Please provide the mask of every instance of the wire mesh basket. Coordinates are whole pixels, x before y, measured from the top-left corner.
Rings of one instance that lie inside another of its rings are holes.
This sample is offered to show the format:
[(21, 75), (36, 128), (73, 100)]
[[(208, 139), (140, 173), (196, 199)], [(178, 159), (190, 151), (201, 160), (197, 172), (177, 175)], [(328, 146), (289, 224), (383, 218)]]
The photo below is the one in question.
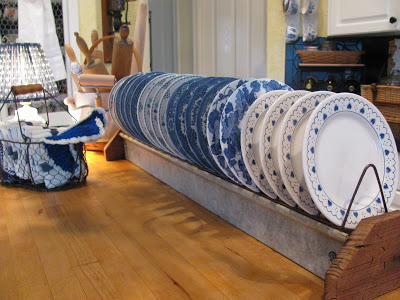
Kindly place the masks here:
[[(49, 127), (48, 122), (49, 119), (47, 111), (47, 122), (31, 121), (24, 121), (19, 118), (18, 111), (16, 111), (17, 120), (0, 124), (0, 182), (2, 185), (17, 186), (37, 190), (58, 190), (72, 187), (85, 182), (88, 174), (88, 166), (85, 157), (84, 142), (72, 143), (48, 143), (42, 140), (44, 137), (53, 136), (61, 130), (56, 127)], [(46, 92), (41, 85), (31, 85), (29, 86), (12, 87), (10, 94), (14, 94), (14, 101), (16, 106), (16, 95), (27, 90), (36, 92), (41, 91), (45, 94)], [(53, 99), (58, 102), (55, 98), (48, 94)], [(0, 107), (0, 111), (4, 106)]]

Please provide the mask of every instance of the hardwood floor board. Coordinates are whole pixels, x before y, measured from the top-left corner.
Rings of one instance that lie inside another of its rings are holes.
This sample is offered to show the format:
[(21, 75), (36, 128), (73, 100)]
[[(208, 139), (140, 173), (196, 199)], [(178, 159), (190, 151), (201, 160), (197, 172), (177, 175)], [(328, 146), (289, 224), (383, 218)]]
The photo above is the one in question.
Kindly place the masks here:
[(14, 270), (14, 266), (12, 257), (12, 253), (8, 231), (7, 220), (6, 203), (4, 200), (6, 196), (4, 190), (0, 189), (0, 199), (4, 199), (0, 203), (0, 295), (4, 295), (4, 299), (17, 299), (18, 293), (16, 283), (16, 278)]
[(168, 275), (172, 279), (176, 285), (180, 286), (189, 296), (198, 299), (221, 299), (225, 296), (215, 285), (206, 278), (195, 268), (159, 236), (148, 230), (146, 224), (156, 217), (151, 217), (145, 220), (138, 218), (135, 212), (130, 210), (125, 207), (125, 199), (114, 199), (112, 203), (108, 201), (109, 196), (103, 193), (99, 198), (103, 205), (114, 217), (123, 228), (125, 233), (133, 240), (149, 253), (152, 257)]
[(114, 244), (106, 233), (108, 224), (103, 220), (106, 218), (96, 218), (90, 214), (90, 211), (83, 205), (83, 201), (76, 194), (68, 199), (60, 200), (67, 211), (72, 214), (77, 211), (82, 211), (86, 213), (74, 223), (76, 229), (89, 232), (85, 236), (86, 241), (115, 288), (123, 299), (127, 299), (131, 298), (138, 299), (157, 299), (134, 269), (129, 262)]
[(182, 290), (162, 268), (146, 249), (132, 239), (129, 238), (129, 234), (126, 234), (123, 229), (108, 211), (104, 208), (100, 202), (95, 199), (89, 199), (83, 203), (85, 204), (87, 210), (90, 211), (94, 218), (103, 218), (107, 225), (104, 230), (107, 235), (126, 258), (130, 264), (153, 292), (158, 299), (189, 299), (187, 293)]
[(6, 193), (7, 223), (12, 255), (12, 260), (14, 264), (15, 278), (19, 299), (53, 299), (42, 264), (26, 215), (23, 204), (20, 199), (19, 189), (15, 189), (12, 193)]
[(84, 237), (87, 232), (78, 231), (74, 225), (75, 219), (79, 219), (84, 212), (79, 212), (71, 218), (66, 212), (64, 207), (57, 202), (57, 198), (64, 199), (63, 192), (48, 192), (44, 198), (43, 196), (42, 202), (49, 219), (54, 221), (54, 226), (60, 236), (66, 253), (73, 267), (80, 266), (97, 262), (97, 260), (90, 248), (87, 244)]
[(88, 299), (122, 299), (121, 296), (114, 287), (112, 283), (100, 264), (96, 262), (86, 264), (74, 267), (74, 271), (75, 271), (80, 281), (83, 288)]
[[(41, 201), (42, 193), (30, 191), (21, 192), (21, 200), (24, 206), (31, 231), (37, 247), (50, 289), (55, 299), (86, 299), (85, 294), (75, 273), (69, 260), (60, 237), (54, 226), (55, 221), (48, 218)], [(33, 192), (36, 195), (32, 196)]]

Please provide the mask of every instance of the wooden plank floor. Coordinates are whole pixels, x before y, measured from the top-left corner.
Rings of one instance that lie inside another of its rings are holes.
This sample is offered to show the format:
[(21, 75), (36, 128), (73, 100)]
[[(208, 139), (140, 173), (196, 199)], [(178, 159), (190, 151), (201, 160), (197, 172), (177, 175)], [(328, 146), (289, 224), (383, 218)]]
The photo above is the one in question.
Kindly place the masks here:
[[(78, 188), (57, 192), (38, 192), (17, 188), (0, 187), (0, 299), (196, 299), (320, 299), (323, 294), (323, 281), (307, 271), (226, 222), (127, 161), (106, 162), (102, 154), (98, 152), (88, 152), (89, 174), (86, 184)], [(399, 299), (400, 293), (396, 291), (382, 297), (386, 299)]]

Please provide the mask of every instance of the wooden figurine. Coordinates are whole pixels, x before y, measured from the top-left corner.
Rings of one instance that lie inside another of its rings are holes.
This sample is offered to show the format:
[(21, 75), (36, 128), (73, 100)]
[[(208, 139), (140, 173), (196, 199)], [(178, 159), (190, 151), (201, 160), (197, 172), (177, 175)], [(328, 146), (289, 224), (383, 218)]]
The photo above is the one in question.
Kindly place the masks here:
[(133, 47), (133, 41), (128, 38), (129, 32), (129, 27), (126, 25), (122, 25), (119, 30), (120, 34), (120, 37), (115, 37), (113, 44), (112, 65), (111, 74), (116, 76), (117, 81), (124, 77), (130, 75), (130, 71), (132, 59)]

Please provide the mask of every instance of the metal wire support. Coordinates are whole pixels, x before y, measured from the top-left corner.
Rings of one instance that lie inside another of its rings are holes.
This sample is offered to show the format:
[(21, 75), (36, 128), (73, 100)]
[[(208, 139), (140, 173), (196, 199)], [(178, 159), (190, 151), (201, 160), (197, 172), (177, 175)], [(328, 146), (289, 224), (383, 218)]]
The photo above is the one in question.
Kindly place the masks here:
[(383, 204), (385, 211), (386, 214), (388, 211), (387, 205), (384, 197), (382, 185), (380, 180), (376, 166), (373, 164), (368, 164), (364, 169), (357, 184), (357, 185), (352, 197), (345, 215), (341, 228), (343, 230), (346, 223), (352, 206), (356, 195), (368, 169), (372, 167), (374, 171), (376, 179), (378, 183), (382, 199)]

